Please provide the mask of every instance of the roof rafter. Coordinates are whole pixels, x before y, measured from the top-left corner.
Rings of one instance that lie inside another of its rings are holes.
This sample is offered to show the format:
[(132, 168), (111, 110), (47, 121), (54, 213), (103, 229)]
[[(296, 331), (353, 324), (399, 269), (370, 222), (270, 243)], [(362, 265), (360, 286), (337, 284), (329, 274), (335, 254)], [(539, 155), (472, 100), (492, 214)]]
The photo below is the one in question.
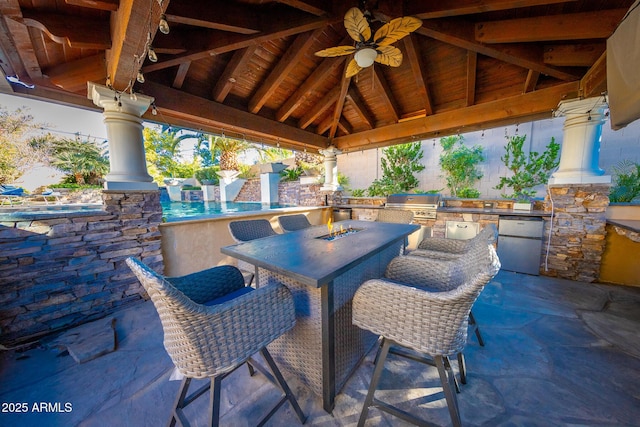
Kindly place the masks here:
[(169, 22), (179, 23), (198, 27), (214, 29), (242, 34), (254, 34), (261, 31), (259, 24), (259, 18), (250, 7), (235, 4), (223, 1), (218, 3), (215, 8), (203, 8), (193, 2), (174, 2), (167, 8), (166, 17)]
[(212, 93), (212, 98), (217, 102), (223, 102), (237, 81), (237, 77), (239, 74), (246, 66), (259, 47), (257, 44), (235, 51), (230, 61), (227, 65), (222, 75), (217, 81)]
[(277, 89), (281, 82), (286, 78), (290, 71), (298, 65), (300, 58), (304, 56), (309, 48), (317, 41), (318, 36), (322, 34), (325, 28), (320, 28), (310, 32), (298, 34), (294, 41), (263, 82), (249, 102), (249, 111), (256, 114), (263, 106), (269, 98)]
[(375, 119), (369, 110), (366, 105), (357, 91), (357, 88), (351, 87), (348, 92), (346, 96), (346, 100), (350, 102), (351, 105), (356, 113), (366, 124), (369, 129), (372, 129), (375, 123)]
[(278, 3), (285, 4), (289, 6), (312, 14), (318, 16), (328, 15), (328, 13), (323, 3), (319, 1), (315, 1), (289, 0), (277, 0)]
[(466, 91), (466, 106), (470, 106), (475, 104), (476, 81), (477, 65), (477, 53), (473, 51), (467, 51), (467, 68)]
[(533, 70), (529, 70), (524, 86), (523, 93), (531, 92), (531, 91), (535, 90), (540, 74), (539, 72)]
[(415, 36), (411, 34), (404, 38), (403, 41), (407, 58), (409, 62), (417, 88), (417, 95), (422, 98), (425, 109), (425, 114), (428, 115), (433, 114), (433, 108), (430, 95), (428, 89), (426, 71), (418, 54), (415, 45)]
[(437, 2), (409, 2), (405, 10), (406, 14), (415, 16), (421, 19), (430, 19), (455, 16), (482, 13), (486, 12), (552, 4), (569, 2), (577, 0), (485, 0), (481, 1), (475, 0), (441, 0)]
[(484, 43), (512, 43), (546, 41), (563, 40), (598, 39), (606, 39), (611, 35), (626, 12), (626, 9), (612, 9), (593, 12), (585, 12), (550, 16), (548, 15), (536, 17), (507, 20), (479, 22), (475, 24), (475, 37), (477, 41)]
[(400, 110), (387, 81), (379, 67), (373, 67), (373, 73), (374, 85), (376, 88), (378, 94), (379, 94), (386, 106), (387, 111), (391, 114), (393, 118), (393, 122), (397, 122), (400, 116), (399, 112)]
[(320, 116), (337, 101), (341, 88), (340, 86), (336, 86), (327, 93), (321, 100), (314, 104), (313, 108), (310, 109), (305, 115), (301, 117), (298, 123), (298, 127), (301, 129), (305, 129), (307, 127)]
[(185, 62), (181, 64), (180, 65), (176, 73), (172, 86), (174, 88), (179, 89), (181, 88), (183, 84), (189, 69), (191, 65), (191, 62)]
[(592, 66), (599, 57), (606, 49), (606, 43), (601, 43), (575, 44), (549, 45), (544, 47), (544, 63), (556, 66), (584, 66), (588, 67)]
[(17, 56), (12, 56), (8, 58), (15, 73), (20, 77), (25, 78), (27, 75), (33, 82), (43, 78), (42, 71), (40, 67), (26, 26), (20, 22), (22, 19), (22, 14), (20, 6), (17, 0), (7, 0), (0, 3), (0, 11), (2, 16), (8, 18), (4, 20), (8, 33), (2, 43), (14, 44), (17, 52)]
[[(331, 125), (330, 130), (328, 135), (330, 139), (334, 138), (337, 130), (340, 119), (342, 115), (343, 110), (347, 92), (349, 88), (351, 81), (351, 77), (345, 77), (341, 79), (340, 89), (337, 100), (335, 104), (334, 109), (332, 116)], [(344, 67), (345, 73), (348, 66), (348, 62)]]

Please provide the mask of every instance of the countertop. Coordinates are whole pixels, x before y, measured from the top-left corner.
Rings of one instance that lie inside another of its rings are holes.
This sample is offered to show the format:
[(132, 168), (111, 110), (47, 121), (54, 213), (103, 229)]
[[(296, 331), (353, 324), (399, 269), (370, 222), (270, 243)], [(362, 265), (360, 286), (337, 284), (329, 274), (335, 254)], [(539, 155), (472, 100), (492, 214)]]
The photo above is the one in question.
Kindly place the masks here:
[[(551, 217), (551, 211), (533, 210), (529, 211), (519, 210), (494, 208), (490, 209), (476, 208), (448, 207), (438, 207), (437, 213), (460, 213), (483, 214), (489, 215), (512, 216), (541, 217)], [(339, 205), (333, 206), (334, 208), (345, 209), (384, 209), (385, 207), (381, 205), (364, 205), (350, 204), (348, 205)]]
[(633, 220), (611, 219), (607, 219), (607, 223), (613, 225), (629, 230), (633, 232), (640, 233), (640, 220)]

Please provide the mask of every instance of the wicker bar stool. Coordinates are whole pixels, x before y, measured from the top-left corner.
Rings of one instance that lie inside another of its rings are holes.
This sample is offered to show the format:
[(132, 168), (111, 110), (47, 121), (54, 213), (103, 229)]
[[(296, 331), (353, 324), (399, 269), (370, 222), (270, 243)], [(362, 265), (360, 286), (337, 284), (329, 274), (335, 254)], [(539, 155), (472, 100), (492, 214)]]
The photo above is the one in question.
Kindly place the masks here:
[(483, 288), (491, 279), (491, 275), (486, 272), (480, 272), (459, 286), (447, 291), (435, 292), (401, 283), (383, 279), (374, 279), (364, 282), (355, 294), (353, 301), (353, 323), (363, 329), (368, 330), (382, 337), (382, 344), (378, 351), (373, 375), (358, 423), (359, 427), (364, 426), (371, 405), (413, 424), (424, 426), (432, 424), (401, 409), (375, 398), (375, 392), (382, 375), (384, 364), (389, 353), (403, 356), (415, 361), (436, 365), (451, 418), (454, 426), (462, 426), (455, 389), (455, 377), (448, 357), (462, 352), (467, 338), (467, 325), (471, 307)]
[(283, 231), (288, 232), (295, 231), (307, 228), (312, 226), (308, 220), (306, 215), (302, 214), (295, 214), (293, 215), (287, 215), (279, 216), (278, 219), (279, 224)]
[[(277, 234), (273, 229), (269, 221), (265, 219), (257, 219), (255, 220), (245, 220), (233, 221), (228, 224), (229, 231), (236, 243), (242, 243), (260, 238), (272, 236)], [(250, 286), (255, 275), (255, 266), (244, 261), (238, 260), (238, 267), (246, 277), (246, 283)]]
[[(170, 278), (158, 274), (137, 259), (129, 258), (125, 261), (144, 287), (158, 311), (164, 332), (164, 346), (179, 373), (184, 376), (168, 425), (189, 425), (183, 409), (209, 389), (209, 426), (219, 426), (221, 383), (224, 378), (244, 363), (248, 363), (260, 371), (283, 391), (284, 395), (275, 406), (257, 425), (262, 425), (287, 401), (291, 404), (299, 419), (304, 424), (306, 418), (290, 389), (266, 348), (268, 344), (295, 326), (295, 310), (292, 295), (284, 285), (276, 284), (256, 289), (245, 287), (241, 272), (235, 266), (221, 266), (185, 276)], [(210, 378), (209, 383), (188, 395), (192, 379)], [(270, 369), (271, 373), (251, 357), (260, 352)]]

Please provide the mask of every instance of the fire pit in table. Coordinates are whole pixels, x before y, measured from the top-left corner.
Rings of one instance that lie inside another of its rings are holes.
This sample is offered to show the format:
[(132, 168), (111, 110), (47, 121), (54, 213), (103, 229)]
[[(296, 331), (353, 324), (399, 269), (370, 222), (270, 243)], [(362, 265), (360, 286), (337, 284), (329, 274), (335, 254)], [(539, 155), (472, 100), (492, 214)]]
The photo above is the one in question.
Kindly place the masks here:
[(354, 228), (350, 225), (345, 228), (344, 226), (340, 225), (340, 227), (334, 231), (334, 227), (330, 220), (327, 224), (327, 226), (329, 233), (315, 238), (329, 241), (333, 241), (349, 235), (354, 234), (358, 232), (363, 230), (363, 228)]

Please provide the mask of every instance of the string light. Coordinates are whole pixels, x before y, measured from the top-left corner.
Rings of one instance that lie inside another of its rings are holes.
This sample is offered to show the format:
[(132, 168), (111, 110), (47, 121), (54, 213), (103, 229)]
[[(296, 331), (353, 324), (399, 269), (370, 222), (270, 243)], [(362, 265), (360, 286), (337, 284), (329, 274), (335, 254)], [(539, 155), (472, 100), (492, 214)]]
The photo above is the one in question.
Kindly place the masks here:
[(145, 78), (143, 73), (141, 69), (140, 69), (137, 74), (136, 80), (140, 83), (145, 83)]
[(147, 56), (148, 54), (148, 58), (151, 62), (155, 62), (154, 63), (158, 61), (158, 59), (157, 55), (155, 51), (151, 45), (149, 45), (148, 51)]
[(160, 18), (158, 30), (162, 33), (165, 34), (169, 34), (170, 30), (168, 22), (166, 18), (165, 14), (162, 14)]

